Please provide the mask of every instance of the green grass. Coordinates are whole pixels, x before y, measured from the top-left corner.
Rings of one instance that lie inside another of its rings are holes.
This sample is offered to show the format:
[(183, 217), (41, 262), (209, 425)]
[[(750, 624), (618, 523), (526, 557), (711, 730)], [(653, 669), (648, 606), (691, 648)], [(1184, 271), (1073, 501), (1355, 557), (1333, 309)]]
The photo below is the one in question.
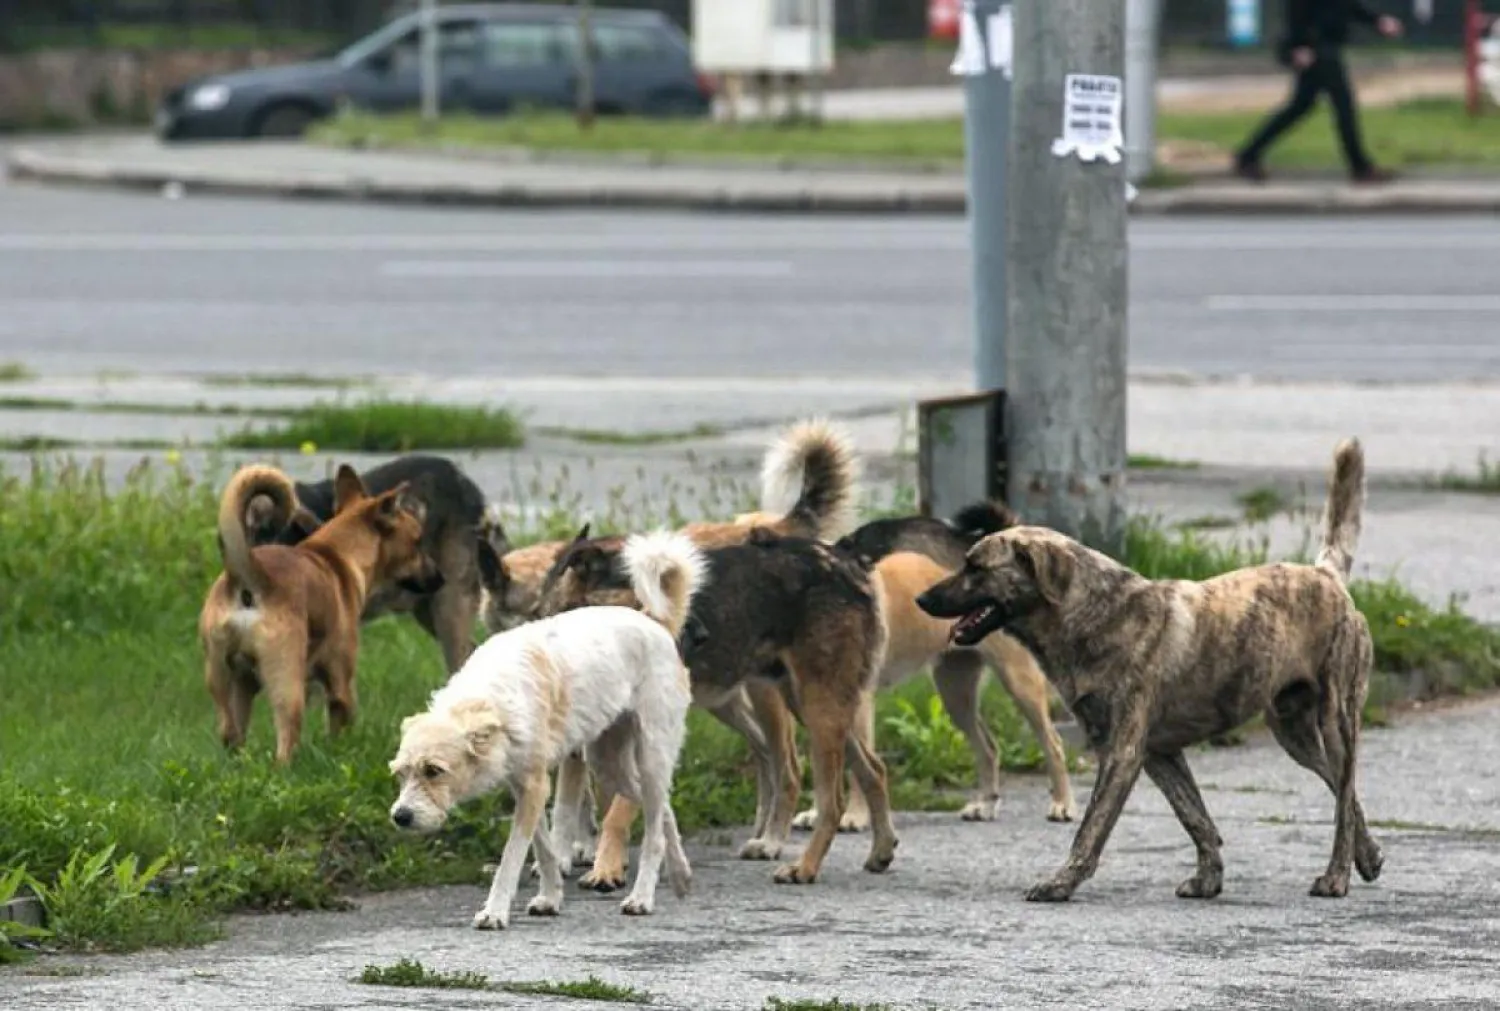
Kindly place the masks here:
[(32, 51), (52, 49), (86, 48), (104, 50), (214, 49), (237, 49), (272, 46), (321, 51), (336, 45), (338, 40), (329, 34), (290, 29), (268, 29), (249, 23), (225, 23), (188, 26), (179, 24), (146, 22), (131, 24), (103, 24), (91, 31), (87, 27), (53, 26), (15, 26), (4, 32), (9, 51)]
[[(257, 703), (245, 752), (226, 756), (217, 740), (194, 630), (203, 595), (220, 569), (213, 522), (222, 472), (199, 481), (182, 468), (143, 463), (120, 487), (106, 487), (102, 464), (41, 460), (23, 473), (0, 472), (0, 743), (0, 869), (24, 866), (35, 879), (66, 947), (106, 950), (195, 943), (211, 936), (224, 910), (340, 908), (351, 891), (451, 882), (482, 888), (481, 867), (500, 853), (509, 798), (494, 795), (459, 809), (439, 836), (419, 840), (399, 833), (386, 820), (394, 788), (387, 770), (401, 719), (421, 709), (445, 675), (437, 646), (408, 618), (385, 618), (367, 626), (361, 639), (359, 719), (334, 742), (315, 694), (296, 760), (286, 770), (273, 766), (270, 719)], [(1422, 669), (1437, 689), (1463, 691), (1500, 683), (1500, 640), (1457, 609), (1428, 609), (1395, 583), (1357, 584), (1355, 595), (1370, 620), (1381, 667), (1394, 672)], [(970, 754), (923, 678), (879, 697), (876, 736), (903, 808), (949, 809), (973, 781)], [(673, 802), (684, 833), (746, 825), (754, 812), (754, 773), (741, 738), (701, 712), (692, 712)], [(712, 482), (695, 501), (676, 483), (646, 489), (642, 480), (633, 494), (619, 490), (594, 515), (600, 532), (734, 514), (749, 504), (743, 486)], [(1221, 545), (1146, 522), (1130, 530), (1128, 560), (1149, 575), (1205, 577), (1259, 558), (1254, 546)], [(575, 531), (581, 503), (564, 473), (551, 485), (521, 477), (497, 498), (535, 504), (538, 514), (509, 526), (518, 544)], [(1040, 769), (1040, 750), (1006, 693), (989, 682), (981, 703), (1009, 771)], [(869, 501), (870, 512), (901, 509), (909, 492), (887, 502)]]
[(1133, 454), (1128, 457), (1127, 463), (1129, 468), (1143, 470), (1190, 470), (1197, 469), (1202, 465), (1195, 461), (1182, 461), (1150, 454)]
[(1290, 509), (1290, 500), (1280, 490), (1270, 486), (1263, 486), (1251, 489), (1237, 496), (1236, 501), (1241, 507), (1246, 521), (1252, 523), (1262, 523)]
[(1481, 454), (1478, 460), (1476, 473), (1469, 474), (1452, 471), (1445, 473), (1432, 481), (1432, 486), (1440, 490), (1484, 494), (1500, 494), (1500, 464), (1490, 462), (1485, 454)]
[(223, 387), (282, 388), (305, 389), (348, 389), (371, 385), (373, 381), (366, 377), (347, 377), (318, 375), (294, 372), (279, 373), (261, 373), (231, 374), (213, 373), (201, 376), (200, 380), (205, 386)]
[[(1436, 166), (1460, 166), (1490, 170), (1500, 169), (1500, 130), (1496, 129), (1493, 108), (1474, 120), (1468, 117), (1459, 99), (1424, 99), (1392, 107), (1360, 109), (1361, 130), (1374, 161), (1391, 168), (1406, 169)], [(1267, 168), (1280, 169), (1343, 171), (1329, 105), (1322, 101), (1316, 111), (1281, 139), (1267, 155)], [(1229, 156), (1257, 129), (1266, 112), (1165, 113), (1158, 118), (1157, 130), (1160, 141), (1189, 141), (1213, 145), (1224, 152), (1226, 168)]]
[(696, 439), (719, 437), (724, 431), (721, 426), (703, 423), (688, 429), (678, 430), (635, 432), (590, 429), (550, 428), (536, 429), (539, 433), (563, 437), (586, 444), (622, 446), (647, 446), (686, 441)]
[(24, 435), (26, 436), (0, 437), (0, 452), (37, 453), (77, 448), (83, 445), (75, 440), (39, 435)]
[(404, 958), (389, 966), (367, 965), (357, 979), (361, 984), (397, 987), (437, 989), (462, 989), (485, 990), (490, 988), (489, 980), (484, 974), (473, 972), (441, 972), (428, 969), (417, 960)]
[(498, 984), (498, 988), (511, 993), (536, 996), (557, 996), (588, 1000), (630, 1003), (648, 1003), (652, 1000), (649, 994), (631, 987), (611, 984), (591, 975), (583, 981), (517, 981)]
[(448, 406), (416, 401), (405, 402), (380, 399), (348, 404), (324, 403), (297, 410), (288, 421), (266, 428), (246, 428), (225, 438), (224, 446), (240, 449), (296, 449), (309, 447), (369, 452), (407, 452), (420, 449), (514, 449), (524, 444), (524, 429), (517, 415), (507, 409), (478, 406)]
[(51, 411), (107, 414), (219, 417), (251, 417), (282, 418), (295, 413), (295, 409), (261, 408), (230, 404), (216, 405), (200, 401), (189, 404), (181, 404), (102, 400), (98, 401), (83, 401), (60, 398), (11, 396), (0, 398), (0, 410), (19, 411)]
[(15, 361), (0, 362), (0, 382), (19, 382), (34, 379), (36, 374), (23, 363)]

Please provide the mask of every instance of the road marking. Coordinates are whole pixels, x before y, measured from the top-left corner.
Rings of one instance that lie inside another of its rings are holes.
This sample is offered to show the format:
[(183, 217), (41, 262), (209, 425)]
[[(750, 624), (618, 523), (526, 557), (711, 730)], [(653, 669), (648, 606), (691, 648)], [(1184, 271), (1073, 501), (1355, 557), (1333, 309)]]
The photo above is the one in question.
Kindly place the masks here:
[(716, 278), (784, 278), (794, 274), (792, 265), (786, 261), (743, 260), (646, 260), (623, 258), (619, 259), (517, 260), (409, 260), (383, 262), (380, 267), (381, 276), (401, 278), (425, 278), (608, 279), (617, 278), (666, 280)]
[(375, 253), (526, 253), (639, 254), (643, 252), (772, 252), (785, 253), (856, 252), (906, 254), (914, 252), (964, 252), (968, 241), (960, 230), (946, 236), (924, 232), (915, 234), (857, 229), (818, 233), (789, 232), (765, 233), (741, 231), (694, 233), (661, 230), (617, 234), (453, 234), (185, 234), (147, 235), (125, 234), (0, 234), (0, 252), (29, 253), (66, 252), (142, 253), (222, 252), (229, 253), (281, 252), (286, 253), (364, 252)]
[(1238, 312), (1367, 313), (1374, 312), (1415, 313), (1500, 313), (1500, 295), (1437, 295), (1349, 294), (1342, 295), (1212, 295), (1203, 300), (1204, 307), (1211, 311)]
[(1311, 228), (1304, 232), (1274, 232), (1258, 233), (1252, 230), (1228, 230), (1222, 233), (1201, 234), (1133, 232), (1130, 239), (1131, 248), (1142, 251), (1165, 252), (1266, 252), (1270, 251), (1325, 252), (1349, 251), (1362, 252), (1407, 251), (1479, 251), (1500, 249), (1500, 234), (1481, 233), (1417, 234), (1379, 231), (1319, 234), (1317, 229)]

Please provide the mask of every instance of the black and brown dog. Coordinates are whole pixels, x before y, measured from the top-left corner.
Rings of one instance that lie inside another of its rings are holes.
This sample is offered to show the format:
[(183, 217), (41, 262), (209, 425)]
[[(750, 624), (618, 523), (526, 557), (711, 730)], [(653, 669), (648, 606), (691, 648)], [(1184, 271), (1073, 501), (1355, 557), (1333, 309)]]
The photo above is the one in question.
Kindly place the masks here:
[(1166, 797), (1197, 850), (1197, 871), (1176, 890), (1184, 898), (1215, 898), (1222, 890), (1221, 839), (1193, 780), (1183, 750), (1263, 714), (1277, 741), (1294, 760), (1320, 777), (1337, 798), (1332, 858), (1310, 889), (1314, 896), (1343, 897), (1349, 888), (1351, 861), (1367, 882), (1381, 874), (1382, 853), (1370, 834), (1355, 789), (1357, 744), (1373, 654), (1371, 632), (1347, 590), (1365, 497), (1364, 456), (1358, 441), (1346, 440), (1335, 451), (1319, 552), (1313, 565), (1278, 563), (1245, 568), (1203, 581), (1151, 580), (1051, 529), (1022, 525), (985, 538), (968, 551), (962, 571), (924, 591), (917, 604), (934, 617), (954, 620), (954, 644), (970, 647), (1001, 628), (1026, 644), (1083, 726), (1099, 759), (1099, 774), (1067, 862), (1055, 875), (1028, 890), (1031, 901), (1064, 901), (1094, 872), (1107, 839), (1143, 769)]

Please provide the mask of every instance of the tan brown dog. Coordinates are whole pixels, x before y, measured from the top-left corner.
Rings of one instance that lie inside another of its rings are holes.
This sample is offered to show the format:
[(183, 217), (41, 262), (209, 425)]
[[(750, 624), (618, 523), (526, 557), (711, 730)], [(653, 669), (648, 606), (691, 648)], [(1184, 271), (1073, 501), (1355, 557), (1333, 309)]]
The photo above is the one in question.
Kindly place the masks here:
[(1107, 839), (1142, 769), (1166, 797), (1197, 850), (1197, 872), (1176, 889), (1181, 898), (1213, 898), (1222, 890), (1221, 841), (1187, 765), (1183, 749), (1234, 729), (1260, 712), (1288, 755), (1323, 779), (1336, 797), (1336, 826), (1330, 863), (1310, 888), (1312, 896), (1343, 897), (1348, 891), (1351, 859), (1366, 882), (1378, 878), (1384, 858), (1368, 830), (1355, 788), (1358, 736), (1374, 649), (1367, 625), (1346, 589), (1360, 529), (1364, 494), (1364, 456), (1358, 441), (1346, 440), (1336, 450), (1319, 552), (1314, 565), (1268, 563), (1200, 581), (1148, 580), (1112, 559), (1050, 529), (1022, 526), (988, 536), (971, 548), (962, 571), (923, 593), (917, 604), (936, 618), (958, 618), (952, 633), (958, 645), (974, 645), (1001, 627), (1027, 645), (1082, 724), (1099, 759), (1099, 774), (1067, 862), (1053, 877), (1030, 888), (1030, 901), (1065, 901), (1095, 870)]
[[(955, 726), (965, 735), (974, 753), (979, 785), (969, 803), (960, 812), (965, 821), (993, 821), (999, 801), (998, 757), (995, 743), (979, 712), (979, 695), (986, 663), (1015, 700), (1041, 745), (1050, 783), (1049, 821), (1071, 821), (1074, 805), (1064, 746), (1051, 720), (1048, 682), (1030, 653), (1016, 640), (1002, 633), (990, 634), (973, 649), (953, 649), (948, 639), (952, 623), (932, 618), (916, 605), (917, 596), (952, 573), (926, 554), (898, 550), (875, 563), (874, 573), (882, 585), (882, 616), (887, 632), (887, 648), (877, 687), (890, 688), (932, 667), (934, 683)], [(841, 831), (862, 831), (869, 826), (869, 810), (857, 780), (850, 777), (850, 801), (840, 825)], [(872, 691), (861, 703), (859, 728), (866, 746), (875, 749), (874, 695)], [(796, 828), (809, 828), (816, 822), (815, 808), (797, 816)]]
[(416, 592), (432, 592), (442, 577), (433, 561), (420, 548), (423, 525), (420, 504), (406, 499), (404, 485), (369, 498), (356, 472), (346, 465), (337, 471), (335, 516), (296, 546), (249, 546), (246, 527), (249, 502), (261, 495), (272, 503), (283, 525), (298, 507), (288, 476), (269, 466), (245, 466), (232, 477), (222, 494), (218, 519), (219, 544), (225, 570), (211, 587), (200, 614), (199, 635), (205, 652), (207, 685), (217, 711), (221, 740), (231, 750), (244, 744), (253, 696), (264, 689), (272, 708), (277, 738), (276, 761), (286, 763), (298, 744), (309, 682), (321, 682), (326, 694), (331, 734), (340, 732), (355, 718), (355, 678), (361, 613), (372, 590), (405, 582)]

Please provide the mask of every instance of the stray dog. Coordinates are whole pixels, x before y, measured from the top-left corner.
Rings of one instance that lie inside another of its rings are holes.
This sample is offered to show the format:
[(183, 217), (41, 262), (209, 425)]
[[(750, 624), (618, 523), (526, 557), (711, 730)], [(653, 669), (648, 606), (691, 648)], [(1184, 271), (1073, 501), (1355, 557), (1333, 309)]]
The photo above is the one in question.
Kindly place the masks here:
[(579, 609), (493, 636), (482, 644), (458, 673), (433, 695), (428, 711), (403, 721), (399, 751), (390, 766), (401, 787), (390, 817), (399, 828), (431, 833), (440, 828), (452, 806), (508, 783), (515, 800), (515, 818), (486, 902), (472, 922), (477, 929), (506, 929), (528, 848), (534, 848), (542, 885), (527, 909), (530, 915), (557, 915), (562, 903), (562, 861), (581, 799), (560, 789), (553, 817), (558, 846), (549, 838), (543, 816), (550, 788), (549, 773), (567, 755), (583, 749), (590, 771), (610, 790), (641, 804), (647, 816), (642, 854), (634, 888), (621, 907), (628, 916), (650, 914), (663, 858), (674, 893), (683, 898), (689, 889), (691, 873), (670, 801), (673, 775), (685, 734), (691, 691), (676, 643), (703, 575), (704, 561), (690, 540), (676, 533), (631, 537), (620, 557), (644, 611), (608, 606)]
[(276, 523), (286, 524), (297, 504), (291, 480), (269, 466), (247, 466), (236, 473), (222, 493), (217, 531), (224, 570), (210, 589), (200, 613), (199, 632), (206, 659), (206, 682), (217, 709), (220, 737), (227, 748), (236, 749), (244, 743), (254, 694), (264, 689), (273, 711), (277, 736), (276, 761), (287, 762), (299, 741), (308, 681), (320, 681), (326, 692), (330, 731), (337, 734), (355, 718), (355, 681), (361, 611), (370, 592), (400, 581), (423, 593), (440, 587), (443, 576), (422, 549), (423, 508), (403, 484), (370, 498), (356, 472), (345, 464), (336, 474), (333, 516), (295, 547), (272, 545), (250, 547), (244, 523), (251, 500), (264, 498)]
[[(481, 591), (477, 554), (485, 507), (483, 492), (450, 459), (426, 455), (405, 455), (361, 474), (365, 488), (378, 495), (405, 483), (409, 499), (422, 503), (425, 515), (421, 547), (436, 563), (444, 578), (438, 590), (421, 594), (408, 585), (390, 585), (370, 595), (361, 618), (366, 622), (387, 613), (410, 613), (441, 646), (449, 673), (458, 670), (474, 648), (474, 628), (480, 611)], [(276, 522), (274, 505), (264, 496), (252, 499), (247, 508), (247, 523), (253, 530), (254, 543), (297, 544), (333, 516), (336, 500), (334, 481), (294, 484), (298, 504), (289, 521)]]
[[(973, 649), (956, 649), (948, 642), (949, 623), (937, 621), (915, 605), (915, 598), (924, 590), (962, 567), (965, 553), (979, 538), (1017, 524), (1016, 515), (999, 502), (980, 502), (960, 510), (951, 522), (919, 516), (873, 520), (840, 539), (835, 547), (854, 555), (880, 579), (886, 604), (883, 614), (889, 641), (878, 687), (889, 688), (931, 667), (936, 688), (955, 726), (965, 735), (973, 752), (980, 784), (959, 815), (963, 820), (986, 821), (995, 819), (999, 801), (998, 753), (995, 742), (978, 709), (984, 667), (987, 663), (1016, 702), (1041, 744), (1050, 784), (1049, 821), (1071, 821), (1075, 813), (1065, 748), (1052, 722), (1047, 680), (1026, 648), (1002, 632), (989, 636)], [(851, 798), (840, 829), (861, 832), (868, 823), (868, 814), (856, 783), (850, 781)], [(861, 714), (866, 743), (874, 747), (873, 699)], [(815, 811), (799, 814), (795, 827), (804, 828), (815, 822)]]
[[(692, 610), (703, 626), (703, 635), (682, 644), (696, 701), (713, 711), (743, 687), (754, 685), (775, 691), (808, 730), (818, 815), (813, 835), (798, 862), (781, 865), (773, 875), (778, 883), (806, 884), (815, 881), (843, 814), (842, 781), (846, 756), (867, 800), (873, 832), (866, 870), (882, 873), (892, 863), (897, 840), (891, 821), (885, 765), (856, 730), (860, 701), (873, 687), (886, 650), (880, 585), (867, 571), (831, 546), (811, 539), (781, 536), (766, 527), (752, 527), (745, 543), (707, 550), (708, 576)], [(578, 540), (562, 553), (544, 585), (538, 610), (549, 615), (600, 604), (639, 605), (639, 599), (614, 539)], [(761, 798), (760, 810), (769, 812), (741, 857), (775, 859), (789, 834), (799, 789), (794, 740), (789, 732), (773, 746), (790, 750), (790, 770), (775, 780), (776, 794)], [(622, 861), (633, 811), (616, 801), (605, 820), (593, 874), (617, 873), (615, 861)]]
[[(951, 623), (930, 617), (915, 604), (918, 595), (953, 572), (924, 554), (900, 550), (877, 561), (872, 572), (882, 587), (882, 617), (889, 640), (876, 688), (889, 688), (932, 666), (934, 683), (954, 724), (966, 737), (974, 754), (980, 785), (960, 814), (965, 821), (993, 821), (999, 804), (999, 777), (996, 745), (978, 707), (984, 667), (987, 663), (1016, 702), (1042, 746), (1051, 792), (1048, 821), (1071, 821), (1074, 805), (1064, 746), (1050, 718), (1048, 682), (1029, 652), (1016, 640), (1000, 632), (987, 637), (973, 649), (953, 649), (948, 641)], [(841, 831), (862, 831), (869, 825), (869, 812), (857, 781), (850, 780), (850, 802), (840, 824)], [(867, 747), (875, 749), (874, 691), (861, 702), (859, 730)], [(816, 809), (799, 814), (793, 826), (806, 829), (816, 823)]]
[(1351, 859), (1366, 882), (1378, 878), (1384, 858), (1369, 832), (1355, 789), (1357, 743), (1374, 650), (1367, 624), (1346, 589), (1360, 530), (1365, 489), (1363, 448), (1351, 438), (1336, 449), (1325, 512), (1321, 547), (1314, 565), (1278, 563), (1242, 569), (1203, 581), (1150, 580), (1052, 530), (1022, 526), (987, 537), (970, 550), (963, 570), (919, 596), (917, 605), (936, 618), (955, 618), (954, 642), (971, 646), (1001, 627), (1027, 644), (1084, 728), (1100, 760), (1098, 777), (1066, 865), (1026, 893), (1030, 901), (1065, 901), (1096, 869), (1103, 847), (1142, 768), (1163, 793), (1197, 849), (1197, 872), (1176, 889), (1181, 898), (1213, 898), (1222, 890), (1221, 838), (1203, 803), (1184, 756), (1184, 748), (1233, 729), (1261, 711), (1278, 742), (1294, 760), (1319, 776), (1336, 796), (1336, 824), (1331, 862), (1310, 888), (1313, 896), (1343, 897), (1348, 891)]

